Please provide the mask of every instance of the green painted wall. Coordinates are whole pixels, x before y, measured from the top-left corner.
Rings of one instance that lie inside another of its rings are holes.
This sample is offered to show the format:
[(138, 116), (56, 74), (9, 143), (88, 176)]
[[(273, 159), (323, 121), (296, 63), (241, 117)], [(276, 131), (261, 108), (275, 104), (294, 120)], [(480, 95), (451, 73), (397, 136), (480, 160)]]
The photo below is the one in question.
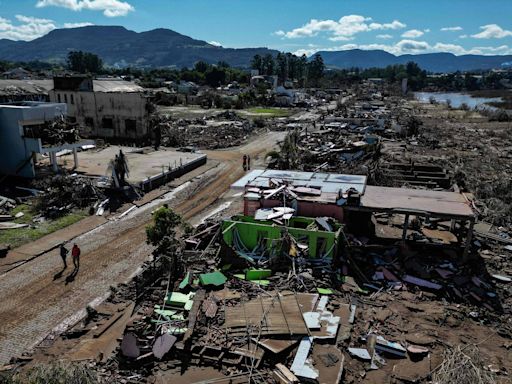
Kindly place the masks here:
[[(337, 243), (340, 233), (340, 226), (337, 226), (336, 231), (332, 232), (313, 230), (309, 230), (301, 228), (295, 228), (292, 226), (306, 226), (314, 222), (314, 219), (297, 217), (291, 219), (288, 227), (280, 226), (272, 222), (258, 221), (251, 217), (239, 216), (231, 220), (225, 220), (222, 225), (224, 241), (231, 246), (233, 245), (234, 230), (237, 230), (244, 245), (250, 250), (254, 249), (257, 245), (260, 238), (265, 239), (267, 248), (271, 248), (275, 242), (272, 241), (281, 239), (286, 230), (293, 237), (300, 243), (309, 245), (309, 256), (312, 258), (320, 257), (330, 250), (329, 257), (336, 253), (337, 249)], [(318, 255), (322, 249), (322, 255)]]

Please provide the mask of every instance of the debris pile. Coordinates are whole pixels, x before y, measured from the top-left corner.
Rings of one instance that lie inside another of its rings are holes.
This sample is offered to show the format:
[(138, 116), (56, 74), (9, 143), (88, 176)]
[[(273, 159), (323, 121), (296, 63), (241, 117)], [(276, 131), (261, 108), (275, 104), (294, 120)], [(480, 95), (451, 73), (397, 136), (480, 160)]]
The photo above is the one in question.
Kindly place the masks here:
[(42, 192), (37, 198), (36, 209), (44, 216), (51, 219), (63, 216), (75, 208), (83, 209), (88, 207), (93, 214), (101, 203), (107, 199), (104, 191), (96, 186), (93, 180), (87, 177), (83, 177), (76, 175), (57, 175), (39, 180), (34, 183), (36, 188)]
[(80, 139), (78, 125), (69, 123), (64, 116), (62, 116), (38, 125), (26, 127), (25, 137), (29, 137), (40, 138), (42, 142), (43, 146), (58, 146), (67, 143), (77, 143)]
[(166, 116), (160, 116), (153, 122), (153, 126), (160, 131), (161, 137), (161, 145), (171, 147), (192, 147), (208, 149), (226, 148), (240, 145), (246, 142), (249, 136), (255, 133), (257, 129), (254, 123), (246, 119), (241, 118), (234, 112), (227, 111), (218, 115), (211, 119), (202, 118), (190, 119), (181, 119), (175, 120)]

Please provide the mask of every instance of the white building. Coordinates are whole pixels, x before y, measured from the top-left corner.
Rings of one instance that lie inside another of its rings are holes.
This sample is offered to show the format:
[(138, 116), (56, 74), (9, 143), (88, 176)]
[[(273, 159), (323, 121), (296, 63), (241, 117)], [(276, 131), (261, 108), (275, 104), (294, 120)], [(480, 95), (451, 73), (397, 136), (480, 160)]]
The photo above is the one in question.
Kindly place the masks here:
[(85, 77), (55, 77), (53, 90), (49, 91), (50, 101), (67, 104), (68, 116), (82, 127), (81, 133), (82, 137), (132, 139), (143, 139), (149, 136), (149, 116), (151, 112), (151, 103), (143, 88), (134, 83), (119, 79), (93, 79)]

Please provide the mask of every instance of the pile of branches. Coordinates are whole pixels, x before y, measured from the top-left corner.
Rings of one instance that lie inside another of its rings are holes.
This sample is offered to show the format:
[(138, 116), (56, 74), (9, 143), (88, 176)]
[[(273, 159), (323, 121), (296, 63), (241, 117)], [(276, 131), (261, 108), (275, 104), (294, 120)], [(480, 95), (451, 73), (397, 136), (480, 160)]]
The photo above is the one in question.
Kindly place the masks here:
[(443, 361), (433, 375), (433, 383), (440, 384), (450, 384), (454, 383), (463, 384), (495, 384), (496, 381), (493, 373), (484, 369), (484, 364), (481, 358), (481, 353), (476, 345), (470, 345), (463, 347), (459, 345), (453, 350), (449, 349), (445, 351)]
[(37, 210), (47, 218), (54, 219), (63, 216), (75, 208), (92, 208), (98, 201), (106, 199), (104, 193), (94, 186), (90, 178), (82, 177), (74, 177), (66, 175), (59, 175), (41, 180), (36, 183), (37, 188), (45, 192), (38, 197), (36, 206)]

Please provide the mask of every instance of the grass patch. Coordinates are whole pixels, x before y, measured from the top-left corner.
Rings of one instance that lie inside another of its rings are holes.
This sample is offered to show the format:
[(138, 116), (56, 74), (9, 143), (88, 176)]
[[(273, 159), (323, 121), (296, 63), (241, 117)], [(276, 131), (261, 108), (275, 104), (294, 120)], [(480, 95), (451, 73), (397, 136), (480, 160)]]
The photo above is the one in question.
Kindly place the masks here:
[(261, 117), (285, 117), (290, 116), (292, 112), (288, 109), (282, 108), (263, 108), (253, 107), (255, 108), (251, 108), (244, 110), (247, 112), (251, 114), (264, 115)]
[[(32, 241), (34, 241), (44, 236), (73, 224), (81, 220), (88, 215), (85, 211), (77, 211), (54, 220), (38, 223), (33, 227), (22, 228), (18, 229), (0, 230), (0, 244), (10, 245), (12, 249)], [(14, 220), (16, 223), (25, 224), (32, 224), (33, 213), (31, 211), (29, 205), (18, 205), (12, 212), (13, 217), (17, 212), (23, 212), (25, 216)]]

